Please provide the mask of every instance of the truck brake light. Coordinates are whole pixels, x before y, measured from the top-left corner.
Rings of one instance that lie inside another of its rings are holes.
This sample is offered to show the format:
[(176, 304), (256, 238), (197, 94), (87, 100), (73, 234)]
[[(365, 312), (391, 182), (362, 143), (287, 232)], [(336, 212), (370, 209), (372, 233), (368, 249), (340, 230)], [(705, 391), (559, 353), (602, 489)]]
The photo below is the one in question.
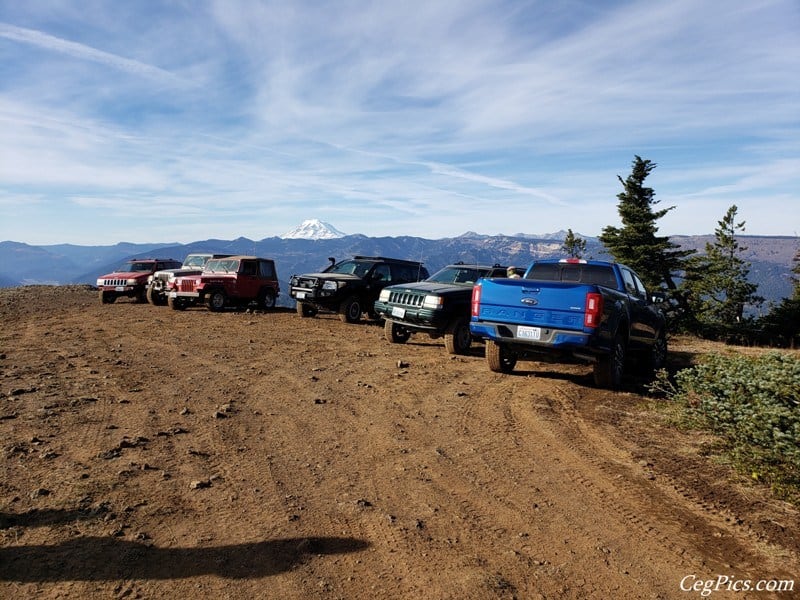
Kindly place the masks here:
[(471, 315), (475, 317), (479, 317), (480, 306), (480, 302), (482, 286), (478, 284), (473, 287), (471, 305)]
[(599, 326), (603, 311), (603, 296), (599, 293), (591, 292), (586, 295), (584, 326), (594, 328)]

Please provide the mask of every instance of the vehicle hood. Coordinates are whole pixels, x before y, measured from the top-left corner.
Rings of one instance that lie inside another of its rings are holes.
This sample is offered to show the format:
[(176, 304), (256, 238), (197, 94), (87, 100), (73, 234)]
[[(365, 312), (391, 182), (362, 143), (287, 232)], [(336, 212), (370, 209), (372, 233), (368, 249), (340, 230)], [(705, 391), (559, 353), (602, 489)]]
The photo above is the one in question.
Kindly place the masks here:
[(298, 275), (298, 277), (307, 278), (316, 278), (324, 280), (361, 280), (361, 278), (355, 275), (349, 274), (331, 273), (327, 273), (319, 272), (317, 273), (309, 273)]
[(389, 286), (384, 289), (389, 289), (393, 291), (405, 290), (428, 294), (445, 295), (461, 293), (470, 293), (474, 284), (464, 284), (444, 283), (423, 281), (409, 284), (400, 284)]
[(115, 272), (108, 274), (100, 276), (99, 279), (123, 279), (142, 278), (146, 278), (153, 274), (149, 272), (136, 271), (138, 272)]

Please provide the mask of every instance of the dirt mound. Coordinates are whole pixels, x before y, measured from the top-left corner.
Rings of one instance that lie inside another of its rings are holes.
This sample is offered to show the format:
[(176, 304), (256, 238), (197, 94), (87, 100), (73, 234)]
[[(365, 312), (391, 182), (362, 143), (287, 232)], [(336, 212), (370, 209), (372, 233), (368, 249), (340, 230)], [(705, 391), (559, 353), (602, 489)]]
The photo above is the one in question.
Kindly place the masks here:
[[(441, 342), (417, 337), (405, 345), (389, 345), (376, 324), (345, 325), (333, 314), (302, 320), (290, 311), (211, 313), (199, 308), (182, 312), (124, 301), (103, 306), (90, 288), (34, 286), (0, 291), (0, 439), (3, 469), (0, 476), (0, 597), (148, 598), (197, 596), (243, 598), (687, 598), (684, 589), (721, 575), (736, 581), (786, 580), (798, 573), (798, 512), (702, 456), (704, 436), (675, 430), (648, 408), (636, 382), (618, 394), (592, 387), (589, 367), (522, 363), (520, 372), (507, 376), (488, 372), (479, 347), (468, 357), (447, 356)], [(735, 593), (735, 598), (790, 598), (792, 593)]]

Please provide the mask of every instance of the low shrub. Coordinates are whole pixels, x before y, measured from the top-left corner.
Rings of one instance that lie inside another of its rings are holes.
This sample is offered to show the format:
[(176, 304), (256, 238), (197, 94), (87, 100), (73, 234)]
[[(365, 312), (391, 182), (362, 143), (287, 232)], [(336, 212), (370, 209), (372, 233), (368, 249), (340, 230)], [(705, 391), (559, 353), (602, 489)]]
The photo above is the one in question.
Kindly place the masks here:
[(739, 355), (731, 356), (709, 355), (695, 366), (679, 371), (671, 384), (661, 377), (661, 390), (677, 401), (685, 423), (691, 426), (706, 429), (720, 436), (724, 451), (732, 458), (734, 464), (755, 479), (766, 482), (785, 497), (800, 498), (800, 380), (800, 356), (772, 352), (756, 357)]

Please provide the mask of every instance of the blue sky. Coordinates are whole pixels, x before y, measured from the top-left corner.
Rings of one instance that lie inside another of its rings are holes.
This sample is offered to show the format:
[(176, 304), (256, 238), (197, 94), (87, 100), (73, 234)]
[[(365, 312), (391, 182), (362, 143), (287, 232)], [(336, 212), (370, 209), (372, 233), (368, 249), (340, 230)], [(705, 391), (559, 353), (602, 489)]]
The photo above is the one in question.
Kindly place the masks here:
[(284, 233), (305, 219), (318, 218), (349, 234), (452, 237), (470, 230), (485, 234), (542, 233), (570, 228), (587, 236), (619, 223), (616, 196), (636, 154), (659, 165), (647, 179), (662, 207), (677, 207), (659, 222), (661, 234), (709, 234), (733, 203), (750, 234), (800, 235), (800, 4), (797, 0), (541, 1), (406, 0), (402, 2), (210, 0), (134, 1), (0, 0), (0, 239), (36, 244), (188, 241), (245, 236), (256, 240)]

